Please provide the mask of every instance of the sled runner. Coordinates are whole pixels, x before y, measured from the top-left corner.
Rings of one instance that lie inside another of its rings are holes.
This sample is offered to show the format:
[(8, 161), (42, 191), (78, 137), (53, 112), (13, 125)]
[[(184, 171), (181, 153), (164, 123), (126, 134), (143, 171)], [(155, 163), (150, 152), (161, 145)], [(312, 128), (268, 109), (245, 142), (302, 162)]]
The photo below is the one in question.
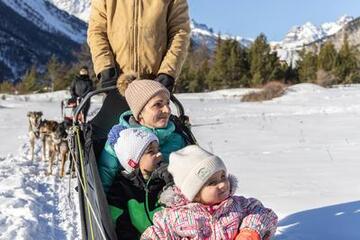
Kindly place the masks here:
[[(106, 198), (99, 175), (97, 165), (97, 160), (104, 146), (107, 139), (107, 135), (113, 125), (118, 124), (119, 116), (125, 111), (129, 109), (123, 97), (118, 92), (115, 86), (89, 92), (77, 108), (73, 116), (73, 123), (69, 139), (70, 143), (70, 149), (76, 163), (76, 172), (78, 180), (78, 191), (81, 221), (82, 235), (82, 239), (97, 239), (116, 240), (115, 227), (111, 220)], [(196, 140), (190, 130), (189, 118), (184, 113), (184, 109), (180, 102), (172, 95), (171, 100), (177, 108), (178, 116), (172, 115), (170, 117), (176, 126), (176, 131), (182, 135), (188, 144), (195, 144)], [(88, 122), (84, 123), (77, 119), (84, 105), (94, 96), (104, 92), (108, 93), (100, 110), (95, 117)]]

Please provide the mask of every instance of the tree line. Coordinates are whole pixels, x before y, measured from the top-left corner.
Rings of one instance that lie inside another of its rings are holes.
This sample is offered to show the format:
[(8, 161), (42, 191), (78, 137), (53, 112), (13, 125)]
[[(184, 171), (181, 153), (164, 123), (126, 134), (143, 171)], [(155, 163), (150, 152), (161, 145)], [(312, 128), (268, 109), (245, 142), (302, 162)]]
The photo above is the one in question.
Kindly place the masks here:
[(177, 82), (177, 92), (199, 92), (230, 88), (247, 87), (260, 87), (271, 81), (278, 81), (285, 84), (308, 83), (314, 83), (326, 86), (330, 86), (336, 84), (343, 84), (360, 83), (360, 66), (359, 61), (360, 55), (357, 48), (349, 45), (347, 38), (345, 35), (342, 46), (337, 52), (333, 43), (329, 41), (324, 43), (319, 47), (315, 47), (308, 49), (303, 48), (299, 53), (299, 59), (294, 66), (285, 62), (280, 60), (275, 51), (272, 51), (265, 35), (261, 33), (249, 48), (244, 47), (236, 39), (222, 39), (218, 36), (216, 48), (212, 54), (205, 45), (194, 48), (194, 43), (191, 44), (189, 53), (181, 74)]
[(89, 67), (90, 76), (94, 76), (92, 69), (91, 57), (88, 45), (84, 44), (78, 52), (74, 53), (76, 56), (76, 61), (74, 62), (67, 63), (59, 61), (57, 57), (54, 55), (51, 56), (45, 67), (40, 67), (35, 64), (30, 67), (21, 78), (18, 82), (14, 84), (8, 81), (4, 81), (4, 82), (0, 84), (0, 92), (9, 93), (9, 92), (22, 94), (29, 93), (34, 93), (55, 91), (67, 89), (70, 85), (73, 80), (78, 73), (81, 66), (85, 65)]
[[(271, 81), (279, 81), (286, 84), (292, 84), (308, 82), (328, 86), (335, 84), (343, 84), (360, 83), (360, 68), (359, 59), (360, 55), (358, 49), (349, 44), (345, 35), (341, 48), (337, 51), (333, 43), (327, 41), (319, 47), (306, 48), (299, 52), (299, 59), (294, 66), (280, 60), (275, 51), (272, 51), (265, 35), (261, 33), (249, 48), (244, 47), (240, 42), (234, 39), (223, 39), (218, 35), (215, 51), (210, 51), (205, 44), (198, 46), (191, 42), (188, 55), (183, 67), (182, 72), (176, 83), (176, 92), (199, 92), (230, 88), (249, 87), (260, 87)], [(86, 65), (92, 69), (89, 47), (85, 43), (77, 55), (77, 62), (68, 64), (59, 62), (53, 55), (41, 73), (35, 64), (26, 72), (19, 83), (14, 86), (8, 82), (0, 83), (0, 92), (9, 92), (15, 88), (19, 93), (62, 90), (68, 88), (81, 66)], [(94, 79), (94, 74), (91, 70), (90, 75)]]

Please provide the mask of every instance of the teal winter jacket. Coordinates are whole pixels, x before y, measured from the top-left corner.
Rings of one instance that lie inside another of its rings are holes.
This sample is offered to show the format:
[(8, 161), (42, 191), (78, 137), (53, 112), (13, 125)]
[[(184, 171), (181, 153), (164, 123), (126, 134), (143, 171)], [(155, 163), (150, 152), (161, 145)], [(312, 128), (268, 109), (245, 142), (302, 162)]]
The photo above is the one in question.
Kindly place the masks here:
[[(151, 131), (158, 137), (159, 141), (160, 151), (162, 154), (165, 162), (168, 162), (170, 153), (178, 150), (186, 146), (185, 140), (179, 133), (175, 132), (175, 124), (170, 120), (166, 128), (154, 128), (154, 129), (143, 126), (139, 124), (133, 119), (131, 111), (127, 111), (120, 115), (119, 124), (128, 128), (141, 128), (147, 131)], [(102, 182), (105, 193), (109, 191), (111, 185), (118, 171), (122, 168), (117, 158), (114, 150), (107, 140), (103, 150), (102, 151), (98, 161), (98, 166), (100, 178)]]

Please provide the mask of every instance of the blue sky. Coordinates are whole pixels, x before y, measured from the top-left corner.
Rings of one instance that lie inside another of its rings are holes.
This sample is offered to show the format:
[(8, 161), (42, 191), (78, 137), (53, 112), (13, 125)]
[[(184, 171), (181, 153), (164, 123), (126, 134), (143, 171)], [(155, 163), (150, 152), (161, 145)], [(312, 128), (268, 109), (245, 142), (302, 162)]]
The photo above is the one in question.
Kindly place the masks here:
[(260, 32), (264, 32), (268, 39), (272, 41), (282, 40), (285, 35), (292, 26), (297, 25), (301, 25), (308, 21), (318, 25), (325, 22), (334, 21), (345, 14), (356, 17), (360, 17), (360, 0), (265, 0), (249, 0), (245, 1), (241, 0), (188, 0), (190, 7), (190, 14), (197, 22), (206, 24), (214, 29), (215, 32), (228, 33), (228, 34), (251, 38), (258, 36)]

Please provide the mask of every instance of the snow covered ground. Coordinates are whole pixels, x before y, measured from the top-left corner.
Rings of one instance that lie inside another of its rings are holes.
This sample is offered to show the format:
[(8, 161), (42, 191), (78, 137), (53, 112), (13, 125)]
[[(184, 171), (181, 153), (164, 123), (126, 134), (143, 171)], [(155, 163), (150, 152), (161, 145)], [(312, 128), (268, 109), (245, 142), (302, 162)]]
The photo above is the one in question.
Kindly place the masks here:
[[(300, 84), (290, 88), (286, 95), (272, 101), (260, 103), (241, 103), (239, 97), (249, 90), (236, 89), (205, 93), (178, 95), (191, 119), (194, 134), (202, 146), (221, 156), (227, 164), (230, 172), (237, 176), (239, 180), (238, 194), (259, 198), (267, 207), (272, 207), (280, 217), (279, 227), (275, 239), (280, 240), (356, 240), (360, 239), (360, 176), (360, 133), (359, 129), (360, 111), (360, 86), (342, 87), (325, 89), (309, 84)], [(25, 96), (6, 96), (6, 100), (0, 100), (0, 239), (80, 239), (79, 223), (74, 179), (71, 183), (69, 196), (69, 176), (62, 180), (57, 176), (45, 176), (45, 170), (48, 164), (40, 161), (40, 144), (36, 146), (37, 157), (33, 163), (29, 158), (26, 112), (31, 110), (44, 111), (44, 118), (60, 120), (60, 100), (66, 96), (65, 92)], [(91, 106), (93, 113), (100, 105), (101, 101), (98, 97)]]

